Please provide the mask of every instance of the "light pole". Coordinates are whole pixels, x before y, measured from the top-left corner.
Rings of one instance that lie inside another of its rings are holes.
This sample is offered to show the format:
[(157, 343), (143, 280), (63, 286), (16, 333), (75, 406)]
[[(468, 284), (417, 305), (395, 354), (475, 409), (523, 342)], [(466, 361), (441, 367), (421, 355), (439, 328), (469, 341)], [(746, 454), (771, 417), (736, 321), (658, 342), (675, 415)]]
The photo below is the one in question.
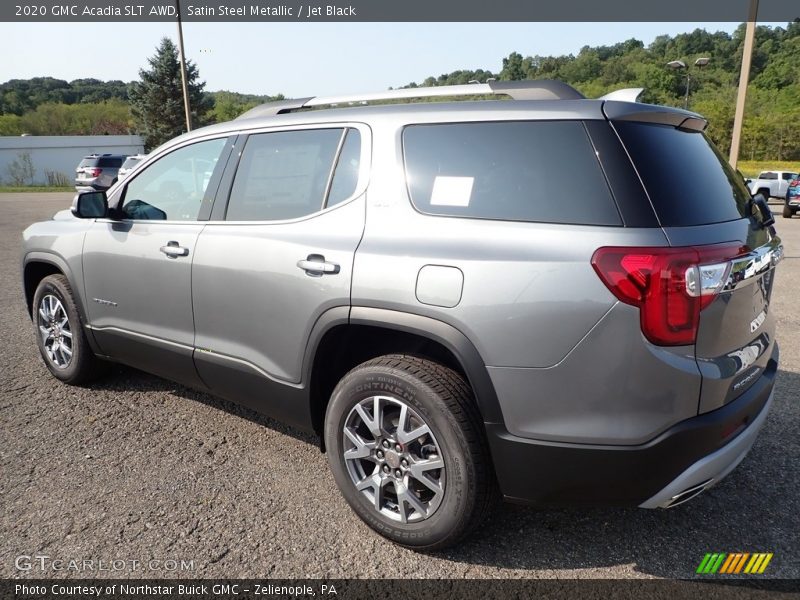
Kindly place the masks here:
[(753, 50), (759, 0), (751, 0), (749, 16), (746, 28), (742, 62), (738, 87), (730, 152), (729, 157), (729, 162), (734, 170), (737, 168), (744, 114), (746, 97)]
[[(667, 67), (668, 67), (674, 70), (679, 70), (684, 69), (686, 72), (686, 78), (685, 97), (684, 108), (688, 111), (689, 103), (691, 75), (689, 66), (684, 62), (680, 60), (674, 60), (667, 63)], [(711, 58), (705, 57), (701, 57), (694, 62), (694, 66), (701, 69), (709, 64)]]
[(180, 0), (175, 0), (177, 12), (177, 24), (178, 30), (179, 52), (181, 76), (187, 132), (192, 131), (191, 114), (189, 100), (186, 66), (182, 27), (180, 5)]

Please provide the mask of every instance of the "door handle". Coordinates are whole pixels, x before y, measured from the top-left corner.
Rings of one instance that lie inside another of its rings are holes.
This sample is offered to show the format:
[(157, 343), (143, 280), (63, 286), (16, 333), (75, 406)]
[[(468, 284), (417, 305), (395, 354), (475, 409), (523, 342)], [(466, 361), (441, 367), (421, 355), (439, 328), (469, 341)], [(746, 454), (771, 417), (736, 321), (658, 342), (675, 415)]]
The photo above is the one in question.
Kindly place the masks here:
[(189, 249), (184, 247), (179, 246), (178, 241), (170, 241), (164, 246), (160, 246), (160, 251), (166, 255), (171, 258), (175, 258), (183, 256), (188, 256), (189, 252)]
[(310, 276), (318, 277), (324, 274), (337, 274), (340, 270), (340, 266), (336, 263), (325, 261), (325, 256), (318, 254), (311, 254), (305, 259), (297, 261), (297, 266), (304, 271)]

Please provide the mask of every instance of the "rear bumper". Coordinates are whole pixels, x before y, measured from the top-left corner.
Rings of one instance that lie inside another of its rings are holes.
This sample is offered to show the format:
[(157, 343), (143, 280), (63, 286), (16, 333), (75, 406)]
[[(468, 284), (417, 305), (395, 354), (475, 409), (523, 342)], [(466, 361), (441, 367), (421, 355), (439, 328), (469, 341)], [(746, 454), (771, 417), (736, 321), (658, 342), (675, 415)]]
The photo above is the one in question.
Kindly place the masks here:
[(738, 435), (732, 441), (713, 453), (697, 461), (656, 494), (639, 506), (643, 508), (668, 508), (689, 500), (701, 492), (711, 487), (721, 480), (740, 463), (751, 449), (765, 421), (773, 400), (773, 392), (771, 392), (766, 404), (754, 421), (750, 424)]
[(771, 402), (778, 361), (777, 343), (762, 377), (740, 396), (719, 409), (680, 422), (645, 444), (630, 446), (567, 444), (526, 439), (509, 434), (502, 425), (487, 425), (490, 446), (501, 490), (507, 500), (546, 505), (605, 505), (655, 507), (673, 505), (692, 496), (722, 479), (742, 460), (752, 446), (766, 418)]

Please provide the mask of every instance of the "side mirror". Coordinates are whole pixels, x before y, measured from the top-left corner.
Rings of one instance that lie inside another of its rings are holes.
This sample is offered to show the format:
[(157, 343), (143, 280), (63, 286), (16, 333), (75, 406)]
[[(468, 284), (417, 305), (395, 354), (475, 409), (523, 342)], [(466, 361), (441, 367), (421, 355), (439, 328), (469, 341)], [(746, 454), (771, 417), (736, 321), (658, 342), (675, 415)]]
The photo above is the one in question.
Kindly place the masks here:
[(751, 213), (761, 224), (763, 228), (768, 228), (774, 225), (775, 220), (767, 201), (760, 192), (753, 197), (751, 205)]
[(71, 209), (72, 214), (78, 218), (84, 219), (103, 218), (108, 216), (108, 202), (105, 192), (92, 191), (78, 193), (75, 197)]

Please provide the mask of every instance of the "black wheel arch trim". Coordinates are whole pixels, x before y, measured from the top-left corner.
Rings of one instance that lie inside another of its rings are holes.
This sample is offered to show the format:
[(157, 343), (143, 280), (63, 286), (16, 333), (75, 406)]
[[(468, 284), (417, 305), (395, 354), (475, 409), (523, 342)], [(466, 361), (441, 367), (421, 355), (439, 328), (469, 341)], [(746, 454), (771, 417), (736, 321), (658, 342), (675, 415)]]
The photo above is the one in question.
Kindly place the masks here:
[(471, 386), (484, 423), (505, 426), (496, 393), (483, 360), (472, 342), (460, 331), (451, 325), (433, 318), (417, 314), (371, 307), (351, 306), (349, 324), (354, 325), (363, 325), (386, 328), (412, 334), (435, 341), (449, 350), (459, 362)]
[(32, 304), (28, 306), (27, 298), (30, 293), (31, 303), (35, 294), (35, 289), (28, 290), (25, 274), (29, 265), (33, 263), (47, 264), (58, 270), (67, 280), (73, 291), (73, 295), (79, 315), (84, 325), (83, 329), (91, 348), (94, 353), (100, 353), (99, 349), (88, 321), (87, 312), (83, 297), (82, 288), (77, 285), (73, 272), (66, 261), (60, 256), (53, 253), (41, 251), (32, 251), (25, 254), (22, 260), (22, 284), (29, 318), (32, 318)]

